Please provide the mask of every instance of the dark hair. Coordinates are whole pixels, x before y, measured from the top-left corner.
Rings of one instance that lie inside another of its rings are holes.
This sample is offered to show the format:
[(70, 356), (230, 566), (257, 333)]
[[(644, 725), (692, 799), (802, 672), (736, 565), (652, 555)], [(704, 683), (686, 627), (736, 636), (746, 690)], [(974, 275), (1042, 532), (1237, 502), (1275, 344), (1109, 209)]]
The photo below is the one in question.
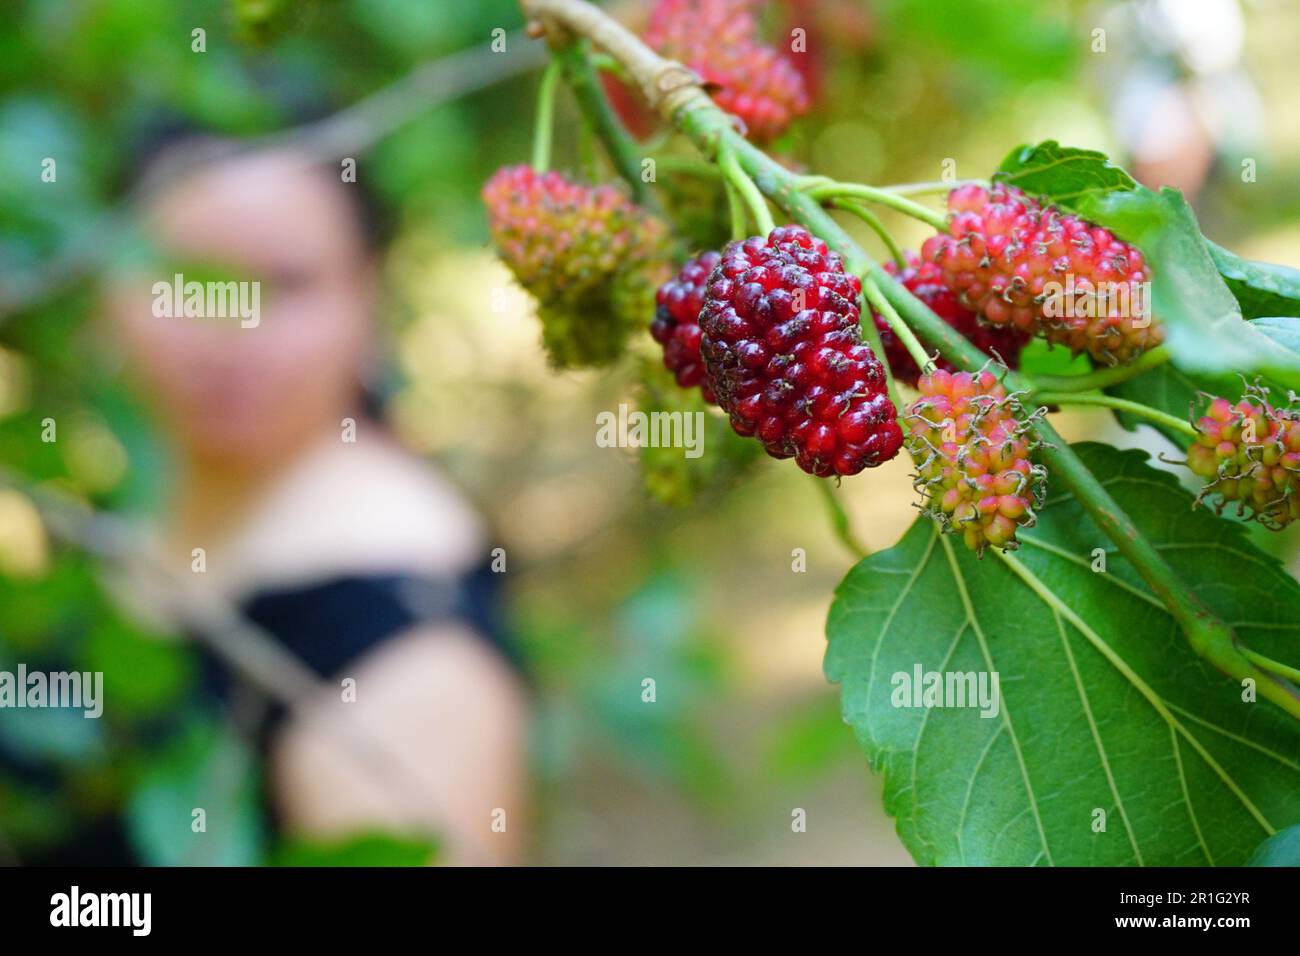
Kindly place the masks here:
[[(179, 114), (157, 113), (146, 119), (131, 138), (132, 145), (121, 185), (125, 193), (145, 186), (166, 157), (183, 150), (206, 151), (205, 159), (216, 160), (226, 156), (236, 156), (251, 141), (210, 126), (205, 126)], [(392, 237), (392, 221), (388, 209), (362, 176), (346, 183), (341, 179), (338, 166), (323, 161), (317, 164), (331, 182), (335, 183), (353, 211), (359, 234), (368, 253), (375, 257), (385, 250)], [(293, 117), (295, 124), (311, 122), (329, 113), (296, 111)]]

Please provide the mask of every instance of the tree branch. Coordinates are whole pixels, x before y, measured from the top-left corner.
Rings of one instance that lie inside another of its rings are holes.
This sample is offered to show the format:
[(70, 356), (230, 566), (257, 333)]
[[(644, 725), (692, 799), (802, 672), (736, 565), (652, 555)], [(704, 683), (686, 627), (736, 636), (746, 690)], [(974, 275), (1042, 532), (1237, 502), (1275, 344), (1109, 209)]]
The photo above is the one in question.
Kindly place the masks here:
[[(972, 372), (986, 365), (989, 358), (902, 286), (869, 257), (814, 199), (799, 188), (810, 180), (795, 176), (738, 134), (731, 117), (713, 103), (693, 75), (680, 64), (663, 59), (620, 24), (585, 0), (520, 0), (528, 15), (587, 38), (621, 63), (645, 94), (646, 101), (713, 160), (724, 143), (767, 197), (843, 255), (847, 268), (860, 275), (869, 275), (916, 333), (957, 367)], [(1177, 620), (1196, 652), (1233, 678), (1254, 677), (1258, 672), (1239, 651), (1234, 630), (1214, 615), (1184, 583), (1050, 424), (1044, 421), (1034, 425), (1044, 442), (1039, 454), (1052, 473), (1079, 501)], [(1004, 377), (1010, 391), (1026, 389), (1026, 384), (1017, 374), (1008, 371)], [(1260, 690), (1280, 704), (1279, 694), (1294, 695), (1273, 683)]]

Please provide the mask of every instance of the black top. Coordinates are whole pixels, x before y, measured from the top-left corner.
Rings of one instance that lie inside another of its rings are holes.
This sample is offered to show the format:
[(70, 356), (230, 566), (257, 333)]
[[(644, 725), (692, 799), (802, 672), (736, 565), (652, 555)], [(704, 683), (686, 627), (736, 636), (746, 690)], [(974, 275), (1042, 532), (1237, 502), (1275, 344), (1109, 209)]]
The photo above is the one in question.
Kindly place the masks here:
[[(332, 678), (377, 645), (416, 626), (454, 620), (462, 621), (488, 642), (516, 669), (522, 670), (518, 656), (506, 638), (499, 614), (498, 577), (485, 565), (455, 582), (401, 575), (339, 577), (326, 582), (258, 593), (241, 607), (247, 619), (273, 635), (283, 647), (323, 678)], [(203, 691), (225, 704), (238, 686), (238, 677), (204, 647)], [(262, 749), (283, 715), (282, 708), (272, 706), (253, 735)]]
[[(457, 581), (437, 580), (404, 575), (346, 576), (312, 584), (257, 593), (240, 608), (249, 620), (269, 633), (278, 643), (323, 678), (331, 678), (380, 644), (416, 626), (458, 620), (472, 628), (522, 674), (521, 662), (507, 639), (500, 618), (498, 577), (485, 565)], [(140, 862), (130, 846), (120, 814), (93, 820), (84, 830), (38, 858), (25, 857), (23, 861), (37, 865), (135, 865)], [(235, 695), (245, 693), (240, 678), (203, 646), (200, 688), (201, 702), (224, 708)], [(282, 707), (269, 703), (257, 710), (256, 726), (244, 728), (263, 756), (274, 731), (285, 715)], [(262, 802), (273, 831), (275, 816), (264, 792)], [(34, 783), (32, 772), (21, 774)], [(0, 766), (9, 763), (0, 753)]]

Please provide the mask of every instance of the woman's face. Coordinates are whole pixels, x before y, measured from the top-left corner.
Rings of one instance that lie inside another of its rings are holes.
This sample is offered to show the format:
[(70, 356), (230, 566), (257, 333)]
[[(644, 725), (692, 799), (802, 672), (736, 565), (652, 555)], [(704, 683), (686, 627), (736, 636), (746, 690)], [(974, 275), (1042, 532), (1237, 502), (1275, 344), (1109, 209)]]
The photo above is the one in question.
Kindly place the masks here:
[[(372, 329), (373, 278), (353, 206), (339, 190), (350, 186), (328, 181), (328, 173), (286, 153), (266, 153), (221, 160), (162, 188), (147, 204), (145, 225), (165, 260), (179, 265), (138, 272), (115, 283), (108, 298), (112, 332), (127, 354), (129, 368), (188, 458), (207, 466), (240, 469), (271, 465), (339, 423), (353, 408)], [(174, 301), (162, 288), (176, 286), (175, 272), (204, 284), (204, 309), (213, 304), (225, 317), (185, 317), (185, 298)], [(237, 298), (208, 297), (209, 282), (235, 292), (229, 281), (242, 283), (244, 312), (239, 311)]]

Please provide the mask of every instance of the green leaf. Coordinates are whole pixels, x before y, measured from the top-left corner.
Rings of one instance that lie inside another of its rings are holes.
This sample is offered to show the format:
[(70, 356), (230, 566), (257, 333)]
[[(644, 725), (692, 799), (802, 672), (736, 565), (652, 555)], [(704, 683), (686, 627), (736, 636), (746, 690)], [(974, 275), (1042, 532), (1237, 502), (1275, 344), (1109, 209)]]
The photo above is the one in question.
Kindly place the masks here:
[(1260, 331), (1271, 339), (1280, 347), (1296, 357), (1296, 361), (1300, 361), (1300, 318), (1289, 316), (1277, 316), (1258, 318), (1251, 323), (1252, 327)]
[(1262, 843), (1250, 859), (1247, 865), (1257, 867), (1300, 867), (1300, 825), (1288, 827)]
[(1246, 260), (1212, 242), (1206, 242), (1215, 265), (1238, 302), (1245, 318), (1254, 319), (1263, 316), (1300, 316), (1300, 270), (1287, 266)]
[(1037, 145), (1024, 145), (1012, 151), (1003, 161), (995, 177), (1032, 195), (1050, 197), (1054, 203), (1075, 208), (1076, 203), (1086, 196), (1136, 188), (1138, 184), (1126, 171), (1110, 162), (1107, 156), (1102, 152), (1064, 147), (1050, 139)]
[[(874, 768), (885, 776), (885, 801), (905, 844), (922, 864), (1030, 865), (1243, 864), (1262, 839), (1300, 820), (1300, 725), (1267, 703), (1242, 702), (1242, 689), (1195, 656), (1173, 619), (1072, 496), (1056, 489), (1016, 556), (1068, 613), (1025, 586), (1008, 563), (991, 553), (981, 561), (922, 518), (895, 547), (861, 561), (840, 585), (829, 615), (826, 674), (842, 686), (842, 709)], [(1277, 562), (1250, 546), (1241, 527), (1191, 508), (1191, 498), (1170, 475), (1149, 467), (1145, 453), (1086, 443), (1074, 449), (1204, 602), (1233, 626), (1242, 640), (1266, 653), (1294, 643), (1300, 617), (1300, 587)], [(912, 674), (918, 664), (927, 672), (998, 672), (1002, 702), (996, 718), (983, 718), (977, 709), (893, 707), (896, 674)], [(1096, 549), (1104, 549), (1106, 571), (1093, 573)]]
[(1141, 186), (1099, 152), (1066, 148), (1051, 140), (1036, 146), (1024, 146), (1010, 152), (994, 177), (1080, 214), (1140, 248), (1152, 267), (1152, 312), (1166, 325), (1167, 343), (1176, 364), (1188, 371), (1211, 374), (1229, 372), (1273, 375), (1289, 387), (1300, 387), (1300, 357), (1245, 321), (1237, 301), (1222, 280), (1193, 212), (1179, 191), (1167, 188), (1156, 192)]

